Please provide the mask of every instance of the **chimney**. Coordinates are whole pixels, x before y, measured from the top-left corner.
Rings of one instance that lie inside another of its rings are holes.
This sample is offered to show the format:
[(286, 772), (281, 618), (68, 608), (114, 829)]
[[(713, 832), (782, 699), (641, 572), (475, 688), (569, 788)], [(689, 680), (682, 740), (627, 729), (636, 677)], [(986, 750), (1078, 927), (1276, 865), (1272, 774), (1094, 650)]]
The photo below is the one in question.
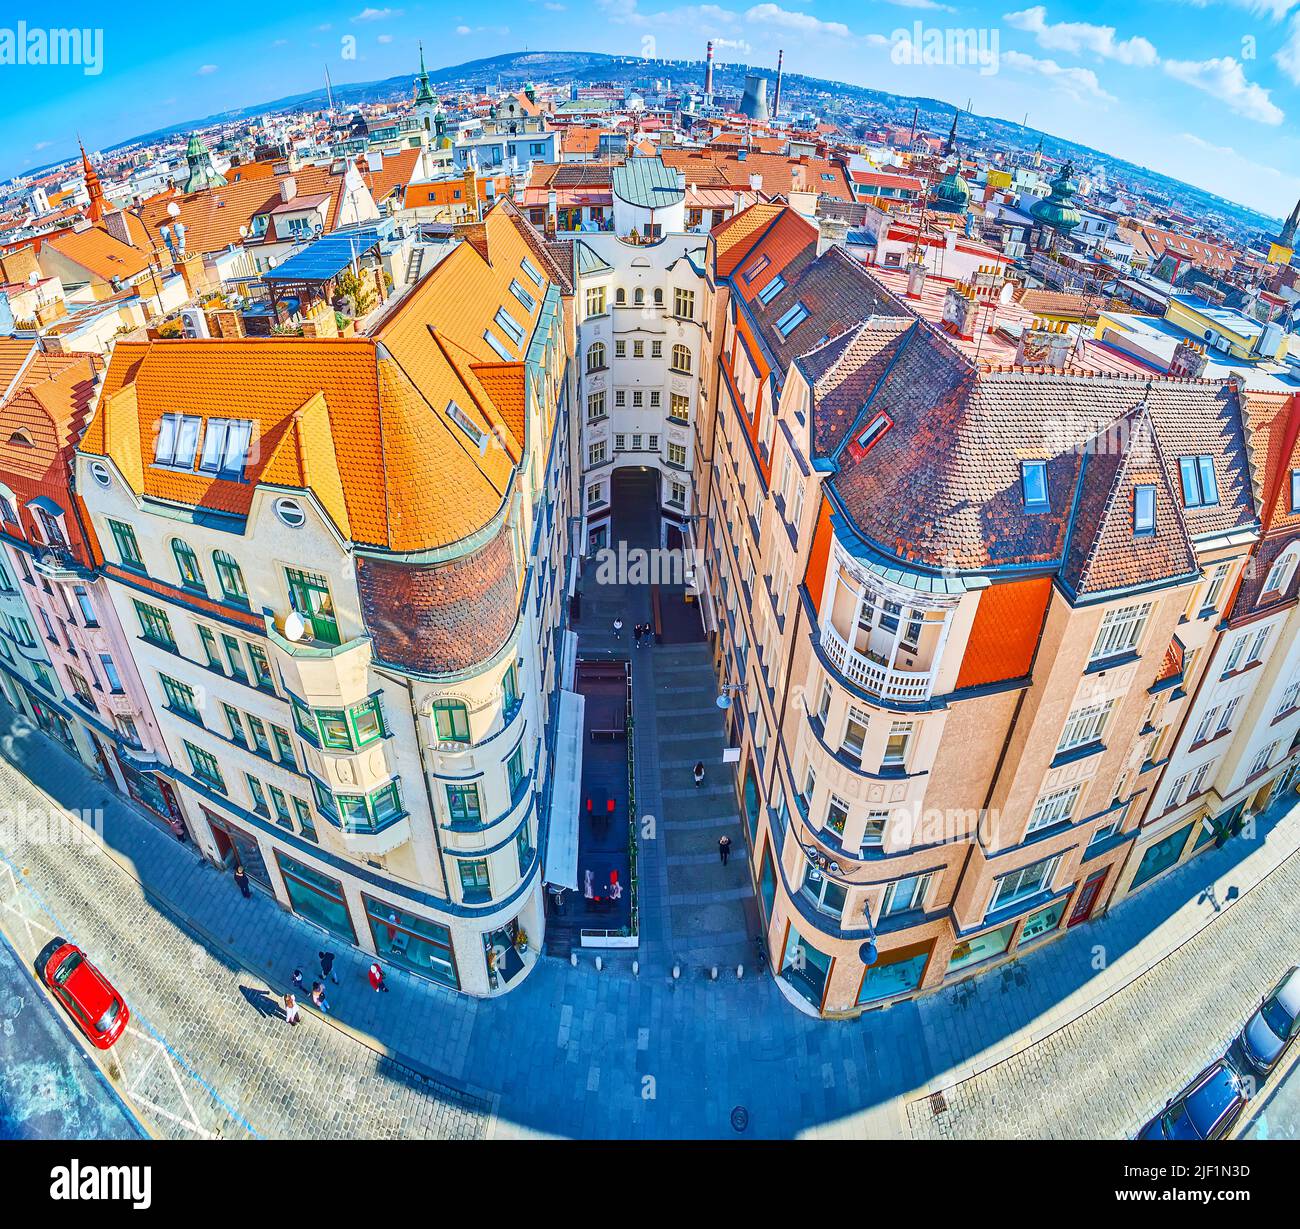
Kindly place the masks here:
[(107, 232), (123, 244), (132, 245), (132, 241), (127, 224), (125, 215), (122, 210), (114, 210), (105, 214), (102, 220)]
[(479, 221), (478, 186), (476, 168), (469, 164), (463, 173), (464, 189), (463, 194), (470, 210), (470, 221)]
[(963, 283), (956, 283), (948, 287), (945, 296), (943, 312), (943, 320), (957, 337), (963, 340), (973, 340), (973, 334), (976, 306), (973, 294), (969, 287)]
[(926, 266), (922, 260), (914, 259), (907, 266), (908, 281), (906, 295), (908, 299), (918, 300), (922, 298), (926, 279)]
[(384, 270), (382, 265), (374, 267), (373, 276), (378, 304), (383, 304), (388, 297), (388, 293)]
[(293, 200), (297, 193), (296, 179), (292, 175), (288, 175), (281, 179), (279, 184), (280, 192), (280, 196), (282, 203), (288, 203)]
[(1171, 376), (1189, 379), (1201, 379), (1209, 362), (1205, 347), (1199, 346), (1185, 338), (1175, 349), (1169, 365), (1168, 371)]
[(750, 191), (756, 195), (761, 194), (763, 183), (763, 176), (760, 174), (750, 174), (749, 179)]
[(818, 232), (817, 255), (819, 256), (833, 246), (845, 247), (849, 227), (847, 222), (839, 219), (825, 218), (818, 218)]
[(711, 103), (713, 94), (713, 43), (710, 39), (707, 45), (706, 56), (706, 64), (704, 86), (704, 95), (706, 103)]
[(1063, 321), (1053, 323), (1036, 318), (1030, 327), (1023, 330), (1017, 347), (1016, 362), (1018, 366), (1042, 367), (1059, 370), (1064, 367), (1071, 344), (1067, 324)]
[(230, 309), (218, 309), (207, 314), (209, 329), (212, 336), (230, 339), (243, 338), (245, 334), (242, 318), (237, 311)]
[(773, 120), (779, 115), (782, 95), (783, 61), (783, 50), (778, 50), (778, 56), (775, 91), (771, 114)]

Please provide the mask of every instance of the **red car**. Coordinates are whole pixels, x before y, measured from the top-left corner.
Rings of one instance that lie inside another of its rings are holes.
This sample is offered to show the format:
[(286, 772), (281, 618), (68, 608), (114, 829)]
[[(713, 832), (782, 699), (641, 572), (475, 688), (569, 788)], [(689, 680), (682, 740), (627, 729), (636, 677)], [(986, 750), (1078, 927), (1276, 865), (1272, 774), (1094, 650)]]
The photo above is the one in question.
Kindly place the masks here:
[(64, 942), (47, 960), (44, 969), (44, 979), (95, 1047), (105, 1050), (114, 1044), (126, 1027), (130, 1014), (123, 998), (74, 944)]

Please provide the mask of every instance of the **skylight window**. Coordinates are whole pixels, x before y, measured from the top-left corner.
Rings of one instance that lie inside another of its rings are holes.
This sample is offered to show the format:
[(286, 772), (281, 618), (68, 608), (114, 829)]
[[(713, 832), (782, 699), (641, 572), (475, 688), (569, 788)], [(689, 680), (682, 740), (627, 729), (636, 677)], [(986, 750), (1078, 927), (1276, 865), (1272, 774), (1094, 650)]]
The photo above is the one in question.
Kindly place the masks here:
[(223, 479), (239, 481), (243, 478), (243, 471), (248, 459), (253, 430), (253, 422), (244, 420), (210, 419), (207, 423), (199, 469)]
[(743, 276), (747, 284), (751, 282), (770, 265), (770, 258), (766, 255), (761, 255), (750, 267)]
[(762, 304), (768, 304), (786, 287), (782, 276), (778, 274), (759, 292), (757, 297)]
[(518, 345), (522, 344), (525, 336), (525, 329), (503, 307), (498, 309), (494, 319), (495, 323)]
[(1155, 492), (1155, 485), (1139, 485), (1134, 487), (1134, 536), (1153, 535), (1156, 527)]
[(541, 289), (543, 285), (543, 279), (542, 275), (536, 268), (526, 257), (521, 260), (521, 269), (537, 288)]
[(1022, 461), (1022, 490), (1025, 509), (1038, 511), (1047, 510), (1049, 506), (1046, 466), (1044, 461)]
[(514, 361), (514, 357), (506, 349), (502, 342), (493, 335), (489, 330), (485, 330), (483, 335), (484, 339), (499, 357), (503, 360), (509, 362)]
[(486, 442), (487, 436), (464, 412), (454, 401), (448, 401), (447, 412), (450, 419), (473, 441), (474, 445), (482, 451)]
[(159, 421), (154, 464), (187, 469), (193, 470), (202, 421), (201, 417), (176, 414), (166, 414)]
[(1182, 488), (1185, 506), (1190, 508), (1216, 506), (1219, 502), (1219, 497), (1212, 455), (1181, 457), (1179, 463)]
[(776, 325), (783, 337), (788, 337), (793, 330), (809, 317), (809, 312), (802, 302), (798, 302), (779, 318)]
[(864, 431), (857, 438), (857, 444), (864, 451), (868, 450), (884, 433), (893, 423), (887, 414), (880, 413), (871, 419)]
[(510, 291), (514, 296), (527, 311), (531, 313), (536, 305), (536, 299), (515, 279), (510, 284)]

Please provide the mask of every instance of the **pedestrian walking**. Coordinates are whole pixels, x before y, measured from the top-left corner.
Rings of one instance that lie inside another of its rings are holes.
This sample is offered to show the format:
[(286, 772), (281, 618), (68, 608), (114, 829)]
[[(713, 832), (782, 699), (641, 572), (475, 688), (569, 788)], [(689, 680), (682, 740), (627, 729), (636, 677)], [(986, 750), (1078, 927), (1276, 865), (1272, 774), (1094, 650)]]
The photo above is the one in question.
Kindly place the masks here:
[(183, 822), (177, 818), (172, 818), (169, 822), (172, 830), (179, 842), (183, 844), (187, 844), (189, 839), (187, 831)]
[(292, 981), (297, 992), (300, 994), (304, 991), (304, 976), (301, 968), (296, 968), (292, 975)]
[(314, 1005), (324, 1014), (329, 1014), (329, 1005), (325, 995), (324, 986), (319, 982), (314, 982), (311, 993), (311, 998)]
[(385, 978), (382, 970), (378, 963), (372, 963), (368, 974), (371, 987), (376, 992), (387, 992), (389, 988), (386, 984)]
[(641, 645), (641, 641), (643, 625), (639, 622), (634, 624), (633, 630), (635, 646), (638, 649)]
[(718, 845), (721, 862), (724, 867), (727, 865), (731, 843), (730, 837), (725, 834), (718, 840)]
[(705, 774), (705, 769), (702, 761), (697, 761), (694, 767), (693, 773), (694, 777), (694, 781), (697, 788), (703, 785)]
[(286, 1021), (292, 1026), (299, 1024), (301, 1019), (300, 1010), (292, 994), (286, 994), (283, 1001)]
[(616, 616), (613, 622), (613, 631), (616, 639), (621, 639), (621, 632), (623, 628), (623, 621), (621, 616)]
[(234, 880), (238, 886), (244, 898), (248, 899), (251, 894), (247, 875), (242, 865), (238, 865), (234, 872)]
[(335, 984), (338, 984), (338, 980), (333, 971), (333, 966), (335, 959), (335, 954), (328, 951), (322, 951), (318, 953), (320, 963), (322, 980), (327, 978)]

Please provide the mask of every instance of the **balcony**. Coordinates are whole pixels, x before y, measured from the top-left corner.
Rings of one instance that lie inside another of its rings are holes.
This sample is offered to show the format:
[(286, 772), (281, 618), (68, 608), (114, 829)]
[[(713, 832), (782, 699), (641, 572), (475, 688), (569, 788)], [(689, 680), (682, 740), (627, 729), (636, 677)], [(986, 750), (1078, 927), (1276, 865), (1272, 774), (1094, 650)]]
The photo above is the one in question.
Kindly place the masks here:
[(892, 669), (850, 648), (828, 619), (823, 626), (822, 647), (834, 667), (848, 680), (870, 694), (886, 700), (916, 703), (927, 701), (930, 697), (933, 680), (933, 671), (908, 671)]
[(299, 640), (289, 640), (284, 633), (283, 624), (266, 612), (266, 633), (273, 650), (273, 657), (287, 688), (311, 707), (343, 707), (364, 700), (368, 694), (371, 642), (368, 636), (357, 637), (337, 645), (305, 636)]
[(37, 549), (33, 559), (35, 571), (46, 578), (54, 580), (82, 580), (94, 575), (79, 562), (65, 543), (45, 545)]
[(411, 826), (409, 814), (403, 813), (400, 817), (376, 830), (341, 829), (327, 824), (317, 831), (329, 831), (328, 843), (354, 858), (361, 860), (387, 854), (408, 843), (411, 839)]

